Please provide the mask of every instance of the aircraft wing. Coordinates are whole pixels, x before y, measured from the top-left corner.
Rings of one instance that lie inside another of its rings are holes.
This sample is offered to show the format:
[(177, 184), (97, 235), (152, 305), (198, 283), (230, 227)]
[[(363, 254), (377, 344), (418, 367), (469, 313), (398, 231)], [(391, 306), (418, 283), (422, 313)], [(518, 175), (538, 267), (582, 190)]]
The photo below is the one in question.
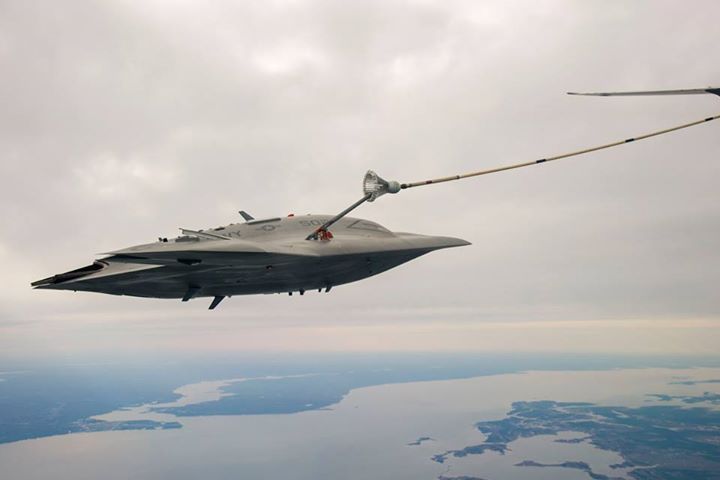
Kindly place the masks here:
[(706, 87), (708, 88), (692, 89), (666, 90), (642, 91), (605, 92), (566, 92), (570, 95), (601, 96), (645, 96), (668, 95), (678, 95), (701, 94), (711, 94), (720, 95), (720, 87)]

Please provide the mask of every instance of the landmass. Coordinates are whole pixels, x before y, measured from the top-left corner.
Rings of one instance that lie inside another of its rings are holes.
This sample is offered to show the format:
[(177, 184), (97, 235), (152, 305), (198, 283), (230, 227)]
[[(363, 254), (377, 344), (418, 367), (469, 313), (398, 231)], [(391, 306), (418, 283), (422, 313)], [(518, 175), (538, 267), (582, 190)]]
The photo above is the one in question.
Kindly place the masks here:
[(661, 401), (669, 401), (678, 400), (684, 403), (690, 404), (707, 403), (714, 405), (720, 405), (720, 394), (709, 392), (705, 392), (701, 395), (679, 395), (657, 394), (650, 394), (647, 396), (653, 397)]
[(507, 445), (503, 443), (493, 443), (487, 442), (480, 445), (469, 446), (458, 450), (451, 450), (444, 453), (432, 456), (432, 460), (439, 463), (444, 463), (449, 456), (460, 457), (464, 457), (468, 455), (475, 455), (482, 454), (488, 451), (494, 451), (501, 454), (505, 454), (508, 449)]
[(416, 440), (407, 444), (409, 446), (418, 446), (422, 444), (423, 442), (434, 441), (434, 439), (430, 437), (426, 436), (422, 436), (424, 437), (420, 437)]
[(624, 480), (620, 477), (612, 477), (594, 472), (586, 462), (578, 461), (567, 461), (559, 463), (554, 463), (550, 464), (546, 463), (541, 463), (531, 460), (526, 460), (515, 464), (515, 466), (524, 467), (550, 467), (576, 469), (586, 472), (592, 480)]
[(484, 478), (472, 476), (446, 476), (442, 475), (438, 477), (438, 480), (485, 480)]
[[(139, 405), (155, 401), (169, 402), (180, 398), (172, 391), (184, 383), (179, 379), (190, 375), (144, 366), (140, 367), (128, 366), (122, 367), (105, 365), (77, 366), (27, 370), (5, 378), (0, 384), (0, 444), (8, 442), (86, 431), (90, 428), (119, 429), (122, 425), (102, 426), (93, 422), (93, 417), (125, 407)], [(145, 429), (148, 425), (134, 424)], [(132, 424), (126, 424), (123, 428), (131, 428)]]
[[(627, 407), (615, 406), (600, 406), (589, 403), (556, 402), (548, 401), (514, 402), (505, 419), (477, 423), (476, 428), (486, 435), (486, 441), (480, 444), (445, 452), (434, 456), (432, 460), (442, 463), (451, 457), (461, 457), (472, 454), (482, 454), (488, 451), (503, 453), (509, 449), (508, 444), (516, 440), (541, 435), (556, 435), (562, 432), (580, 432), (586, 435), (584, 439), (600, 449), (616, 452), (623, 457), (625, 462), (611, 466), (615, 468), (633, 468), (628, 474), (638, 480), (672, 479), (677, 480), (720, 479), (720, 411), (700, 407), (660, 406)], [(570, 460), (557, 464), (547, 465), (528, 460), (517, 466), (560, 466), (585, 470), (594, 479), (603, 480), (611, 477), (600, 475), (585, 469), (583, 463)]]
[(564, 438), (560, 438), (553, 441), (557, 443), (573, 444), (577, 444), (585, 442), (591, 439), (593, 437), (589, 436), (585, 436), (585, 437), (574, 438), (570, 438), (566, 439)]
[(689, 380), (675, 381), (668, 383), (671, 385), (687, 385), (689, 386), (703, 384), (720, 384), (720, 379), (709, 379), (705, 380)]

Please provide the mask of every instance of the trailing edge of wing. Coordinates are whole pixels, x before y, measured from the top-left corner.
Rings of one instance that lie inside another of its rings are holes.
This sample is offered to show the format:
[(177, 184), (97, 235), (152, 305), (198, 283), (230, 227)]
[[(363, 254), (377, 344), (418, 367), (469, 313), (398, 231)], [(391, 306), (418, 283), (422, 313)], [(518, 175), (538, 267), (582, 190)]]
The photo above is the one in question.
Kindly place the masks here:
[(701, 94), (714, 94), (720, 96), (720, 87), (706, 87), (708, 88), (692, 89), (666, 90), (644, 91), (609, 92), (566, 92), (570, 95), (599, 96), (644, 96), (667, 95), (678, 95)]
[(73, 289), (67, 286), (79, 282), (84, 282), (88, 280), (97, 280), (106, 277), (135, 274), (139, 272), (158, 268), (161, 265), (107, 262), (103, 260), (98, 260), (91, 265), (43, 279), (31, 283), (32, 287), (44, 289)]

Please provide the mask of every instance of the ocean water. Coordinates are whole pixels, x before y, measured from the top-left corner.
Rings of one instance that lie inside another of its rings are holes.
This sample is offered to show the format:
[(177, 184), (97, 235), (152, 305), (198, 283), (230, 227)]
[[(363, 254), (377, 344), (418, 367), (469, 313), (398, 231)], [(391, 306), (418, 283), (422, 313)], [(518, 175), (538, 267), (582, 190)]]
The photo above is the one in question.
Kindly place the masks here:
[[(689, 385), (674, 383), (679, 379), (707, 380), (720, 378), (719, 368), (673, 369), (648, 368), (599, 371), (545, 371), (505, 374), (464, 379), (382, 385), (356, 389), (330, 407), (291, 414), (181, 417), (151, 412), (152, 404), (110, 412), (97, 418), (108, 420), (154, 419), (180, 421), (182, 429), (143, 431), (117, 431), (63, 435), (0, 445), (0, 476), (3, 480), (62, 479), (194, 479), (201, 478), (224, 479), (267, 478), (299, 479), (433, 479), (442, 476), (470, 475), (487, 479), (589, 479), (584, 471), (557, 467), (518, 467), (513, 465), (528, 458), (541, 463), (557, 463), (567, 460), (583, 460), (596, 472), (627, 479), (628, 469), (610, 469), (610, 465), (623, 462), (618, 453), (601, 450), (588, 443), (555, 443), (555, 439), (583, 437), (579, 432), (563, 432), (561, 436), (544, 435), (513, 441), (506, 455), (491, 452), (459, 458), (450, 457), (442, 464), (432, 460), (433, 455), (483, 442), (486, 437), (473, 426), (476, 422), (504, 418), (513, 402), (538, 400), (577, 401), (616, 406), (683, 405), (679, 402), (661, 402), (647, 394), (698, 395), (708, 391), (720, 392), (720, 384)], [(245, 379), (232, 379), (187, 385), (176, 391), (183, 397), (163, 406), (182, 405), (216, 400), (222, 396), (222, 387)], [(407, 445), (422, 437), (432, 438), (417, 445)]]

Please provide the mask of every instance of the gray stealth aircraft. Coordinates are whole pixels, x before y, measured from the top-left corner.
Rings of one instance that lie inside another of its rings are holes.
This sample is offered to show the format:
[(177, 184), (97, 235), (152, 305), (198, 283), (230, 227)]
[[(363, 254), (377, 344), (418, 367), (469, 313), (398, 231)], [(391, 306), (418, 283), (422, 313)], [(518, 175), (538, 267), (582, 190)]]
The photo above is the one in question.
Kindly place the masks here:
[(156, 242), (115, 251), (89, 266), (33, 282), (33, 286), (43, 289), (83, 291), (156, 298), (181, 298), (184, 302), (195, 297), (213, 297), (210, 309), (215, 308), (223, 298), (235, 295), (305, 292), (314, 289), (330, 292), (331, 287), (360, 280), (388, 270), (434, 250), (470, 244), (462, 239), (392, 232), (373, 221), (347, 217), (337, 220), (332, 232), (322, 231), (322, 238), (305, 240), (333, 217), (325, 215), (292, 216), (257, 220), (242, 212), (247, 221), (205, 231), (183, 230), (183, 235), (173, 239), (161, 238)]
[[(370, 170), (365, 174), (362, 198), (335, 216), (315, 215), (257, 220), (241, 210), (245, 222), (207, 230), (182, 229), (182, 235), (173, 239), (161, 238), (155, 243), (140, 245), (112, 252), (88, 266), (33, 282), (31, 286), (41, 289), (82, 291), (155, 298), (175, 298), (187, 301), (196, 297), (214, 297), (209, 308), (213, 309), (226, 297), (236, 295), (304, 292), (313, 289), (329, 292), (332, 287), (360, 280), (388, 270), (434, 250), (469, 245), (467, 241), (456, 238), (393, 232), (372, 221), (347, 217), (348, 213), (365, 202), (372, 202), (382, 195), (410, 188), (452, 181), (559, 160), (630, 143), (708, 122), (720, 118), (716, 115), (697, 121), (591, 148), (526, 162), (457, 175), (410, 183), (386, 181)], [(628, 92), (570, 93), (576, 95), (611, 96), (699, 94), (720, 95), (720, 88), (709, 87), (700, 89)]]

